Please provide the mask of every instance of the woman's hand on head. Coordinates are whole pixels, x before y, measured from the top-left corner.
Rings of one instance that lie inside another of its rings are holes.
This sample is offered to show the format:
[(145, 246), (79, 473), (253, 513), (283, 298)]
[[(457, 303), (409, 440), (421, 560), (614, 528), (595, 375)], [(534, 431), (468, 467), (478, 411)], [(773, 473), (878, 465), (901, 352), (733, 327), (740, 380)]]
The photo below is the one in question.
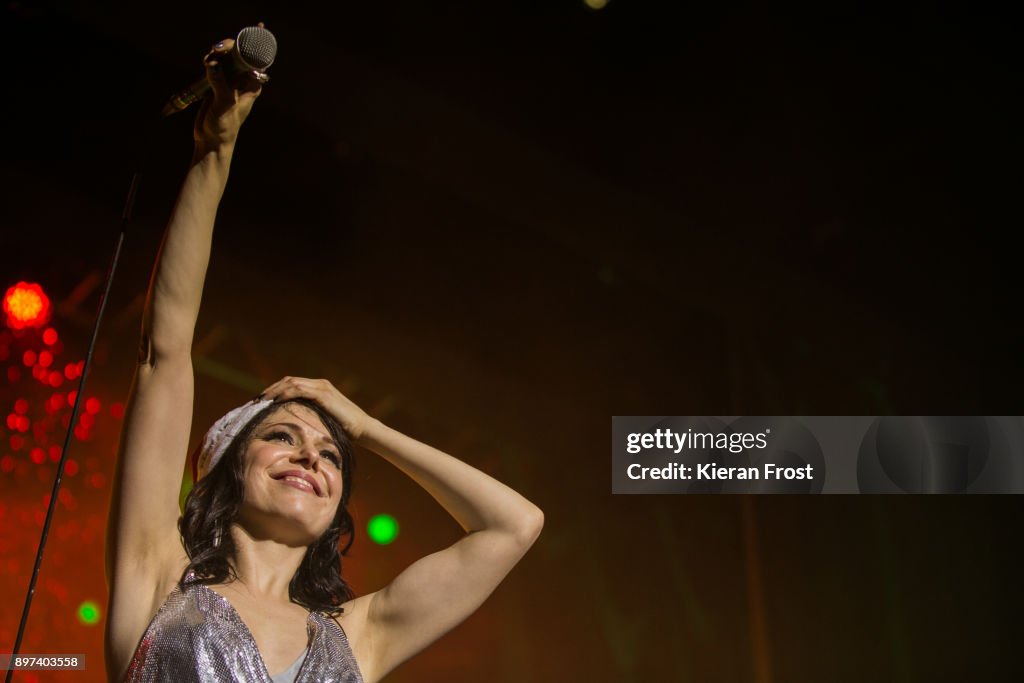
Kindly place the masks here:
[(353, 442), (358, 442), (363, 436), (366, 430), (373, 420), (370, 416), (344, 395), (326, 379), (311, 379), (295, 377), (285, 377), (269, 387), (261, 394), (262, 398), (269, 399), (280, 402), (302, 397), (314, 400), (331, 414), (339, 423)]
[[(242, 124), (250, 113), (254, 103), (261, 93), (266, 76), (256, 71), (242, 73), (228, 78), (227, 66), (235, 41), (229, 38), (217, 43), (203, 59), (207, 77), (212, 91), (202, 102), (194, 127), (194, 137), (197, 147), (208, 149), (234, 143)], [(263, 27), (262, 21), (258, 26)]]

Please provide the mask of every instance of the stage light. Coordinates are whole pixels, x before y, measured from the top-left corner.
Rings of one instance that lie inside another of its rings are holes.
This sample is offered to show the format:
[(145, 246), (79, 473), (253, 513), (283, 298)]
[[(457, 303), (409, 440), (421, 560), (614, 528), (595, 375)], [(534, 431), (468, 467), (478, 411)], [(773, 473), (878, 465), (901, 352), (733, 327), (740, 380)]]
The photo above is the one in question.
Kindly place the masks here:
[(43, 334), (43, 339), (44, 343), (50, 346), (54, 345), (58, 340), (58, 335), (55, 329), (51, 327), (46, 329)]
[(65, 464), (65, 473), (69, 476), (74, 476), (78, 473), (79, 467), (77, 461), (73, 459), (68, 459)]
[(15, 401), (14, 412), (19, 415), (23, 415), (27, 413), (29, 409), (29, 403), (25, 398), (20, 398)]
[(23, 355), (23, 364), (27, 367), (32, 367), (36, 365), (37, 359), (37, 355), (34, 351), (30, 350), (26, 350)]
[(100, 610), (98, 605), (92, 601), (85, 601), (78, 606), (77, 615), (80, 622), (87, 625), (97, 625), (100, 621)]
[(375, 542), (382, 545), (387, 545), (394, 541), (398, 534), (398, 524), (393, 516), (385, 514), (379, 514), (372, 517), (367, 526), (367, 532), (370, 538)]
[(36, 447), (31, 450), (30, 456), (32, 460), (35, 464), (42, 464), (45, 462), (46, 456), (45, 452), (42, 448)]
[(22, 329), (41, 326), (49, 321), (51, 310), (50, 302), (40, 285), (22, 281), (10, 287), (7, 291), (3, 301), (3, 308), (6, 315), (6, 325), (12, 329)]
[(53, 356), (51, 352), (45, 350), (38, 353), (38, 362), (41, 367), (48, 368), (52, 364), (53, 360)]
[(94, 397), (90, 397), (86, 402), (85, 406), (87, 413), (94, 415), (100, 412), (101, 408), (101, 404), (99, 400)]

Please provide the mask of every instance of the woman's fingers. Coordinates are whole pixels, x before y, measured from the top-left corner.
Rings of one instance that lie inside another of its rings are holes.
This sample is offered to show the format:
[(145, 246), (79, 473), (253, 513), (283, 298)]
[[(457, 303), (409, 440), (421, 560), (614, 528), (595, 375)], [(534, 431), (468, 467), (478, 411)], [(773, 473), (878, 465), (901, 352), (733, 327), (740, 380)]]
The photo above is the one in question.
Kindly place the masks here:
[(285, 377), (266, 388), (261, 397), (279, 402), (301, 397), (310, 398), (318, 403), (332, 415), (353, 440), (358, 441), (362, 436), (369, 418), (365, 412), (343, 394), (326, 379), (314, 379), (291, 377)]
[(228, 89), (228, 85), (224, 65), (224, 60), (229, 58), (228, 56), (234, 45), (234, 40), (229, 38), (221, 41), (212, 47), (210, 52), (205, 56), (203, 61), (206, 71), (207, 78), (214, 92), (219, 95), (224, 93)]
[(315, 397), (308, 390), (311, 386), (312, 380), (303, 378), (289, 377), (285, 377), (267, 388), (263, 393), (264, 398), (275, 400), (285, 400), (299, 396), (304, 396)]

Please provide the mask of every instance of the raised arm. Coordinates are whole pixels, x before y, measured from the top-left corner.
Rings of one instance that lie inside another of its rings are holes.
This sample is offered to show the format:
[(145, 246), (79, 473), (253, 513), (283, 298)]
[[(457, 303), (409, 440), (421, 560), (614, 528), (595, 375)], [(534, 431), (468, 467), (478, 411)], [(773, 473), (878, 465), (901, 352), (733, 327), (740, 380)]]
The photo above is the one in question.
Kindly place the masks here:
[(354, 441), (389, 461), (423, 487), (462, 527), (467, 534), (452, 545), (415, 561), (383, 589), (347, 602), (344, 610), (351, 620), (345, 628), (360, 633), (360, 663), (366, 683), (373, 683), (444, 635), (472, 614), (482, 604), (537, 540), (545, 518), (540, 508), (509, 487), (457, 458), (412, 438), (368, 416), (327, 381), (287, 377), (268, 388), (263, 396), (279, 400), (305, 396), (317, 401), (336, 417)]
[(213, 92), (200, 109), (194, 129), (194, 155), (165, 232), (150, 285), (145, 306), (138, 361), (125, 416), (114, 479), (106, 542), (106, 569), (111, 591), (108, 631), (108, 654), (120, 665), (125, 651), (129, 656), (146, 623), (138, 623), (167, 575), (186, 558), (177, 531), (179, 485), (186, 457), (193, 406), (193, 378), (191, 348), (209, 258), (215, 214), (225, 188), (237, 134), (260, 91), (259, 83), (249, 75), (230, 84), (224, 80), (217, 58), (231, 49), (232, 41), (220, 42), (205, 60)]

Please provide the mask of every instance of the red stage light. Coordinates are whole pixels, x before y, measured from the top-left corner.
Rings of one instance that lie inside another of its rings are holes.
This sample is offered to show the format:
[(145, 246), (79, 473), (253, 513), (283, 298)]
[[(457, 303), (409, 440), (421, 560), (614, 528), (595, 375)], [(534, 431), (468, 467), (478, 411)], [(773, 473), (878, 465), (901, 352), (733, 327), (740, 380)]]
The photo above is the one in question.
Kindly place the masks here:
[(43, 326), (49, 320), (51, 311), (50, 301), (39, 284), (20, 282), (8, 289), (3, 300), (3, 309), (6, 315), (6, 324), (12, 329), (20, 329)]
[(43, 334), (43, 339), (44, 343), (51, 346), (55, 344), (58, 340), (58, 335), (55, 329), (51, 327), (46, 329)]
[(31, 350), (26, 350), (23, 355), (23, 362), (26, 367), (32, 367), (36, 364), (37, 360), (37, 356), (35, 352)]
[(18, 415), (14, 413), (12, 413), (7, 416), (7, 423), (8, 429), (13, 431), (17, 429), (17, 425)]
[(75, 364), (70, 363), (65, 366), (64, 373), (65, 377), (70, 380), (75, 378)]
[(79, 469), (77, 461), (73, 459), (68, 459), (65, 464), (65, 473), (70, 476), (76, 475)]
[(59, 462), (61, 455), (61, 447), (54, 445), (49, 447), (49, 457), (52, 462)]
[(93, 414), (88, 412), (80, 414), (80, 424), (87, 429), (91, 429), (94, 424), (95, 418)]
[(75, 402), (77, 395), (77, 390), (71, 390), (67, 395), (67, 402), (69, 406), (73, 406)]
[(42, 464), (46, 459), (46, 455), (43, 449), (37, 447), (32, 449), (31, 454), (31, 458), (34, 463), (38, 464)]
[(39, 353), (38, 358), (38, 363), (43, 367), (48, 367), (52, 364), (53, 360), (53, 356), (51, 352), (44, 350)]
[(20, 398), (15, 401), (15, 413), (22, 415), (27, 414), (29, 407), (29, 403), (25, 398)]
[(17, 431), (22, 432), (27, 432), (31, 425), (29, 418), (23, 415), (19, 415), (16, 422), (16, 427)]
[(100, 412), (101, 408), (101, 403), (96, 397), (92, 397), (87, 399), (85, 407), (87, 412), (94, 415)]
[(64, 377), (58, 372), (50, 372), (48, 380), (51, 387), (56, 388), (60, 386), (64, 380)]

